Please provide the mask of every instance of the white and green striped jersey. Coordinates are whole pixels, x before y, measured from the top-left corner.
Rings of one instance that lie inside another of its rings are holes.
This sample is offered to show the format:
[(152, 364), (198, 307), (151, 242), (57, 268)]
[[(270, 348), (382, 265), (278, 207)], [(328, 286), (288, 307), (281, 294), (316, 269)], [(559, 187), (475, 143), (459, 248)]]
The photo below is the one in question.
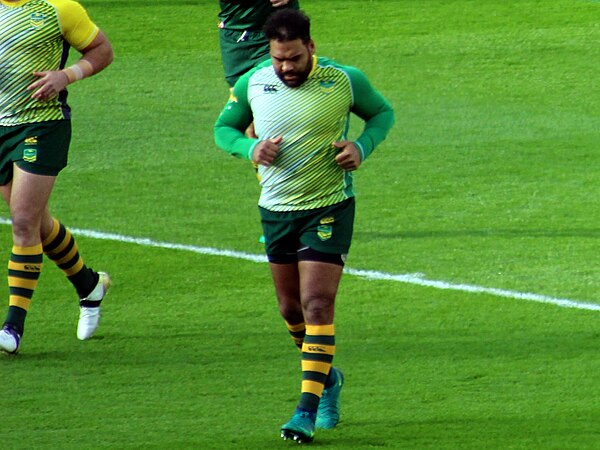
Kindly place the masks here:
[[(335, 159), (338, 150), (332, 145), (334, 141), (346, 140), (350, 113), (354, 113), (365, 121), (365, 128), (355, 142), (360, 151), (363, 161), (386, 136), (394, 122), (394, 114), (390, 105), (378, 91), (373, 88), (364, 74), (354, 67), (340, 65), (328, 59), (313, 57), (313, 68), (308, 78), (301, 86), (293, 88), (287, 86), (279, 79), (270, 61), (265, 62), (240, 78), (236, 84), (231, 97), (215, 124), (215, 140), (218, 146), (235, 156), (251, 160), (254, 148), (259, 141), (282, 136), (279, 153), (270, 167), (259, 166), (262, 187), (259, 202), (260, 207), (273, 211), (294, 211), (314, 209), (338, 203), (354, 195), (352, 175), (338, 166)], [(253, 120), (257, 139), (248, 138), (242, 133)]]
[(71, 0), (22, 0), (15, 2), (0, 1), (0, 125), (5, 126), (69, 118), (69, 109), (66, 102), (66, 89), (57, 97), (48, 101), (42, 101), (31, 98), (32, 92), (26, 88), (38, 78), (33, 75), (34, 71), (58, 70), (64, 68), (70, 45), (81, 51), (89, 45), (100, 31), (90, 19), (81, 5)]

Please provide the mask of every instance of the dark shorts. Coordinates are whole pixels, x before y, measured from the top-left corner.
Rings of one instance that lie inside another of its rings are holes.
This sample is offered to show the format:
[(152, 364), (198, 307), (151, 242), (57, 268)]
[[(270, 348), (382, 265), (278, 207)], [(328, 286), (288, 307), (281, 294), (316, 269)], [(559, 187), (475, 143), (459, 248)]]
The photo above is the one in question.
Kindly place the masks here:
[(19, 168), (27, 172), (41, 175), (56, 176), (67, 165), (69, 144), (71, 139), (71, 120), (59, 120), (11, 126), (0, 126), (0, 185), (5, 185), (11, 181), (13, 176), (13, 163), (16, 163)]
[(275, 212), (259, 207), (266, 244), (266, 252), (270, 262), (292, 262), (298, 260), (298, 254), (306, 248), (325, 254), (336, 255), (342, 255), (342, 261), (349, 251), (352, 237), (355, 211), (355, 202), (353, 197), (342, 202), (326, 207), (304, 211), (282, 212)]
[(225, 79), (230, 87), (234, 85), (238, 78), (259, 63), (264, 61), (269, 58), (269, 42), (264, 36), (262, 32), (247, 32), (236, 30), (220, 29), (220, 44), (222, 59), (225, 75)]

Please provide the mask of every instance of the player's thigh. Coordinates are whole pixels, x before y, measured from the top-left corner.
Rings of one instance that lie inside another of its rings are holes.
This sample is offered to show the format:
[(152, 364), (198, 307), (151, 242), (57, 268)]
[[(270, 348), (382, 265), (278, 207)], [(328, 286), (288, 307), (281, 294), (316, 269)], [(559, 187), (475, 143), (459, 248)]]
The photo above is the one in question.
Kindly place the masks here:
[(343, 268), (341, 265), (314, 261), (300, 261), (298, 265), (300, 274), (301, 303), (305, 319), (307, 324), (321, 325), (330, 324), (334, 322), (335, 301), (339, 284)]
[(275, 264), (271, 263), (270, 266), (279, 309), (282, 316), (290, 323), (298, 323), (303, 321), (302, 310), (301, 306), (299, 276), (298, 267), (296, 263), (284, 264)]
[(10, 198), (10, 211), (14, 222), (18, 222), (23, 221), (27, 222), (32, 221), (38, 222), (47, 212), (48, 203), (56, 178), (55, 176), (45, 175), (40, 175), (27, 172), (15, 165)]

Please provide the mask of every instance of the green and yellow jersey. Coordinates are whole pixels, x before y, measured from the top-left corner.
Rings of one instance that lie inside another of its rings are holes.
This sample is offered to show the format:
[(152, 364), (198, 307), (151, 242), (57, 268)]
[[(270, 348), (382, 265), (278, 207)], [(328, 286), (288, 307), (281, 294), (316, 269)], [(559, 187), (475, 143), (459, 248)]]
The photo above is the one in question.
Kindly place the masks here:
[(82, 6), (77, 2), (70, 0), (22, 0), (14, 2), (0, 0), (0, 126), (9, 126), (44, 121), (66, 119), (70, 118), (70, 111), (66, 101), (67, 94), (66, 90), (60, 93), (58, 97), (45, 102), (30, 98), (33, 93), (26, 88), (37, 79), (32, 73), (36, 71), (61, 70), (65, 66), (70, 46), (80, 50), (88, 46), (98, 34), (99, 29), (90, 19)]
[[(276, 8), (272, 6), (269, 0), (220, 0), (220, 12), (218, 16), (222, 27), (230, 30), (251, 31), (261, 31), (264, 24), (268, 16), (274, 11), (281, 8)], [(299, 9), (299, 4), (298, 0), (292, 0), (284, 7)]]
[[(240, 78), (234, 88), (232, 96), (215, 124), (215, 140), (218, 146), (232, 155), (250, 160), (255, 146), (260, 140), (283, 137), (277, 157), (269, 167), (259, 166), (262, 187), (259, 206), (272, 211), (294, 211), (314, 209), (338, 203), (354, 195), (352, 173), (341, 169), (334, 160), (338, 150), (331, 144), (335, 141), (347, 140), (349, 114), (353, 113), (365, 121), (364, 130), (354, 142), (359, 149), (363, 162), (386, 136), (394, 122), (394, 114), (391, 106), (378, 91), (374, 89), (364, 74), (354, 67), (340, 65), (328, 59), (313, 57), (313, 68), (308, 78), (300, 87), (290, 88), (279, 79), (270, 61), (263, 63)], [(243, 132), (253, 120), (258, 139), (247, 138)]]

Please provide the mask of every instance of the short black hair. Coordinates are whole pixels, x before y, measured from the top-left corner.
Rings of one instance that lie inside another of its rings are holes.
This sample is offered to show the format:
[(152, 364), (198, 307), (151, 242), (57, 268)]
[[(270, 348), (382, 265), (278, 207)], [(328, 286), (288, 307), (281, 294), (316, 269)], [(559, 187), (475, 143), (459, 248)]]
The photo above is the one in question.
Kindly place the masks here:
[(310, 18), (304, 12), (297, 10), (288, 8), (284, 8), (276, 11), (269, 16), (263, 28), (263, 32), (268, 40), (275, 40), (281, 42), (293, 41), (300, 38), (305, 45), (311, 40), (310, 31)]

